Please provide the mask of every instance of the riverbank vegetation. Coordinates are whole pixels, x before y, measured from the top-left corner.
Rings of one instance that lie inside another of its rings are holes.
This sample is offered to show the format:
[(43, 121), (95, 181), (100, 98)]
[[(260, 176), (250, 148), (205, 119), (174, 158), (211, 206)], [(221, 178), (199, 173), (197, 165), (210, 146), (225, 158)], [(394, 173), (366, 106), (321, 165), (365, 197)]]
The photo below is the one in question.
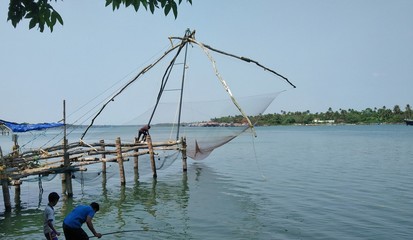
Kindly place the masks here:
[[(308, 110), (303, 112), (291, 112), (281, 111), (281, 113), (264, 114), (259, 116), (251, 116), (250, 120), (258, 126), (279, 125), (285, 125), (300, 124), (304, 125), (319, 124), (393, 124), (404, 123), (404, 119), (411, 118), (413, 112), (411, 107), (408, 103), (405, 108), (402, 110), (399, 105), (396, 105), (391, 109), (384, 106), (380, 108), (367, 108), (361, 111), (350, 109), (345, 110), (343, 109), (334, 110), (330, 107), (326, 112), (312, 113)], [(213, 122), (222, 123), (244, 123), (245, 119), (240, 115), (236, 116), (231, 116), (211, 119)]]

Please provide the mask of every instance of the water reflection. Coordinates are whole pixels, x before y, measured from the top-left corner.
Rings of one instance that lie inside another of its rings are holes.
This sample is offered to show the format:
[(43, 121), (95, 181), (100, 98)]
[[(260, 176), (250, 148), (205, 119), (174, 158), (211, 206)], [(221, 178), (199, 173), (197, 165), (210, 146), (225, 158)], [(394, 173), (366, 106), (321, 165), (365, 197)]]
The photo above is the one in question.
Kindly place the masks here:
[[(251, 154), (239, 143), (225, 145), (225, 150), (217, 149), (214, 156), (204, 162), (189, 162), (187, 175), (182, 173), (180, 164), (174, 164), (169, 168), (158, 172), (158, 180), (152, 180), (150, 166), (143, 157), (138, 160), (144, 164), (139, 167), (140, 175), (135, 177), (132, 165), (125, 165), (127, 183), (125, 187), (120, 186), (119, 172), (116, 165), (110, 170), (116, 174), (111, 178), (111, 172), (93, 181), (84, 181), (84, 185), (74, 181), (74, 199), (62, 199), (56, 207), (56, 219), (59, 227), (65, 215), (75, 206), (96, 201), (101, 203), (101, 211), (96, 215), (95, 226), (101, 233), (116, 233), (103, 238), (122, 239), (359, 239), (363, 236), (374, 236), (378, 239), (410, 239), (412, 222), (412, 193), (409, 188), (412, 178), (412, 163), (411, 131), (396, 125), (397, 130), (384, 136), (368, 133), (361, 139), (358, 132), (352, 137), (355, 128), (338, 127), (299, 129), (295, 127), (277, 128), (265, 128), (258, 152), (265, 152), (259, 161), (266, 179), (262, 181), (254, 158), (248, 158)], [(22, 185), (21, 209), (14, 208), (10, 214), (0, 213), (0, 239), (38, 239), (42, 237), (41, 218), (49, 191), (60, 191), (61, 179), (50, 182), (43, 181), (44, 194), (39, 208), (36, 182)], [(357, 129), (364, 128), (382, 132), (381, 128), (396, 128), (387, 126), (357, 126)], [(15, 193), (13, 187), (10, 192), (12, 201)], [(352, 148), (355, 142), (360, 144)], [(0, 204), (0, 212), (4, 209)], [(233, 157), (242, 154), (240, 158)]]
[[(228, 176), (217, 173), (213, 168), (200, 163), (189, 165), (188, 172), (175, 171), (163, 172), (160, 179), (153, 179), (150, 173), (139, 177), (127, 174), (127, 179), (133, 178), (122, 187), (117, 177), (108, 177), (111, 173), (102, 173), (98, 179), (90, 181), (82, 180), (79, 176), (78, 182), (74, 182), (74, 198), (67, 198), (64, 194), (56, 208), (56, 225), (60, 226), (65, 216), (75, 207), (80, 204), (88, 204), (93, 201), (100, 203), (101, 209), (96, 215), (94, 221), (95, 228), (102, 233), (110, 233), (112, 238), (119, 239), (123, 238), (180, 239), (210, 239), (226, 236), (254, 236), (255, 232), (261, 225), (261, 217), (259, 213), (262, 207), (253, 202), (253, 197), (246, 194), (244, 183), (236, 183)], [(12, 214), (0, 221), (1, 226), (14, 226), (9, 229), (1, 228), (0, 236), (6, 236), (10, 239), (18, 239), (22, 237), (34, 239), (43, 235), (41, 226), (43, 209), (47, 201), (48, 190), (42, 197), (42, 206), (31, 210), (25, 209), (23, 215), (14, 210)], [(47, 189), (60, 184), (57, 178), (53, 183), (48, 183)], [(129, 167), (127, 173), (133, 172)]]
[[(175, 217), (179, 216), (178, 223), (183, 219), (190, 220), (186, 209), (189, 199), (189, 192), (188, 177), (186, 173), (182, 173), (182, 177), (181, 181), (164, 181), (160, 182), (155, 179), (148, 179), (148, 181), (141, 181), (135, 177), (132, 188), (128, 184), (110, 189), (105, 188), (108, 184), (102, 180), (102, 205), (98, 218), (105, 219), (105, 222), (96, 221), (95, 225), (99, 228), (101, 232), (110, 232), (118, 229), (117, 236), (120, 236), (122, 231), (130, 232), (134, 230), (139, 231), (139, 234), (149, 233), (158, 235), (173, 236), (176, 229), (175, 223), (169, 223), (176, 220)], [(175, 236), (180, 236), (176, 232)], [(161, 231), (167, 229), (167, 232)], [(183, 228), (182, 224), (179, 229)]]

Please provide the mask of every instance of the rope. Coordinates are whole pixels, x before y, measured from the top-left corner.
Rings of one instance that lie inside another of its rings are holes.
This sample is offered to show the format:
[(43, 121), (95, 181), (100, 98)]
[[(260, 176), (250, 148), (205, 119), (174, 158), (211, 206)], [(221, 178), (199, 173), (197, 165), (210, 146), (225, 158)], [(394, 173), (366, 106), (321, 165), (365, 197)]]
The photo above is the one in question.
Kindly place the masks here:
[(91, 145), (85, 142), (81, 139), (80, 138), (80, 143), (83, 144), (84, 144), (92, 149), (93, 151), (98, 152), (98, 149), (97, 149)]
[(96, 119), (106, 107), (110, 102), (114, 101), (115, 98), (119, 95), (130, 85), (134, 82), (142, 75), (148, 71), (152, 68), (158, 63), (166, 56), (171, 52), (177, 48), (181, 46), (182, 45), (178, 45), (174, 47), (173, 47), (168, 50), (159, 58), (154, 62), (148, 65), (131, 80), (124, 86), (105, 103), (93, 118), (91, 122), (87, 128), (84, 132), (81, 137), (82, 140), (90, 128), (94, 123), (94, 122)]
[[(242, 60), (249, 63), (254, 63), (258, 66), (262, 68), (267, 71), (269, 71), (274, 74), (283, 79), (296, 89), (296, 86), (289, 81), (288, 78), (287, 78), (271, 69), (266, 67), (262, 65), (258, 62), (249, 58), (243, 57), (241, 55), (241, 57), (231, 54), (225, 52), (211, 47), (211, 46), (204, 44), (203, 45), (203, 46), (211, 50), (219, 53), (225, 55)], [(194, 42), (194, 43), (199, 44), (193, 39), (189, 39), (189, 41)]]
[[(150, 125), (152, 119), (160, 100), (162, 94), (165, 88), (165, 86), (171, 72), (176, 59), (180, 53), (183, 48), (187, 44), (194, 43), (201, 47), (212, 63), (216, 75), (219, 79), (230, 96), (233, 102), (242, 114), (247, 120), (250, 128), (254, 130), (251, 122), (247, 115), (243, 111), (233, 96), (226, 82), (222, 78), (219, 73), (215, 65), (215, 61), (212, 57), (208, 51), (208, 49), (215, 52), (235, 58), (236, 58), (249, 63), (254, 63), (265, 70), (270, 72), (283, 79), (296, 89), (296, 86), (291, 83), (287, 78), (271, 69), (266, 67), (262, 65), (258, 62), (249, 58), (236, 56), (214, 48), (208, 45), (199, 42), (195, 40), (195, 31), (191, 32), (188, 29), (184, 37), (169, 37), (172, 46), (162, 56), (146, 67), (140, 72), (131, 80), (126, 84), (115, 94), (106, 101), (106, 102), (96, 114), (91, 121), (91, 122), (82, 135), (81, 138), (82, 140), (96, 119), (106, 107), (112, 101), (128, 87), (142, 75), (151, 69), (170, 53), (177, 48), (177, 52), (171, 61), (164, 74), (161, 85), (158, 95), (155, 107), (149, 120), (148, 125)], [(174, 46), (171, 39), (177, 39), (181, 40), (181, 43), (175, 46)]]
[[(154, 232), (163, 233), (167, 233), (167, 232), (159, 230), (148, 230), (140, 229), (137, 229), (133, 230), (128, 230), (118, 231), (110, 232), (102, 234), (102, 236), (115, 234), (119, 233), (136, 232)], [(96, 236), (89, 236), (89, 238), (93, 238)]]
[[(287, 82), (294, 88), (296, 88), (296, 86), (289, 81), (289, 79), (280, 74), (273, 70), (267, 67), (252, 59), (240, 56), (237, 56), (233, 54), (227, 53), (223, 51), (216, 49), (206, 44), (205, 44), (198, 42), (193, 38), (188, 38), (188, 42), (192, 42), (198, 45), (201, 44), (206, 48), (212, 51), (231, 57), (250, 63), (254, 63), (258, 66), (265, 70), (270, 72), (283, 79)], [(174, 37), (171, 39), (183, 39), (179, 37), (178, 37)]]
[[(148, 122), (149, 126), (151, 122), (158, 105), (163, 92), (165, 88), (167, 82), (172, 71), (173, 65), (174, 67), (175, 62), (181, 51), (188, 43), (188, 39), (193, 36), (194, 36), (195, 32), (190, 33), (188, 29), (185, 35), (185, 36), (185, 37), (181, 39), (181, 43), (175, 47), (179, 47), (178, 48), (177, 52), (173, 58), (165, 71), (164, 75), (162, 79), (160, 91), (159, 91), (156, 103), (153, 111)], [(178, 125), (178, 133), (179, 131), (179, 123)], [(181, 93), (182, 91), (182, 85), (181, 87)]]
[(226, 82), (219, 73), (214, 60), (209, 52), (205, 46), (201, 43), (194, 40), (191, 40), (195, 43), (202, 48), (205, 53), (211, 62), (216, 75), (224, 87), (224, 88), (229, 95), (232, 101), (237, 108), (247, 121), (250, 128), (253, 132), (256, 138), (256, 134), (254, 128), (254, 127), (246, 113), (242, 110), (240, 106), (234, 97), (227, 83)]
[(266, 180), (266, 176), (264, 175), (260, 165), (258, 161), (257, 153), (255, 144), (255, 140), (253, 136), (254, 135), (251, 135), (252, 139), (253, 150), (255, 162), (260, 172), (261, 176), (264, 180)]

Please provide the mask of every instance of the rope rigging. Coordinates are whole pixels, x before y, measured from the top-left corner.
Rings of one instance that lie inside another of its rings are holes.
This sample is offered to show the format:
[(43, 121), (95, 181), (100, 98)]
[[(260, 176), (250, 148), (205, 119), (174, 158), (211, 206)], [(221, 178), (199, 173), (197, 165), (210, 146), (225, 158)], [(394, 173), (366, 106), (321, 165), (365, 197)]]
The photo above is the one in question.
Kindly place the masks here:
[(172, 71), (173, 67), (175, 64), (175, 62), (181, 51), (187, 43), (186, 38), (184, 38), (178, 46), (179, 46), (177, 52), (169, 64), (162, 78), (160, 90), (159, 89), (157, 100), (153, 111), (148, 122), (148, 125), (150, 125), (160, 100), (163, 92), (165, 88), (167, 82)]
[[(195, 40), (195, 30), (191, 32), (188, 28), (185, 33), (184, 37), (170, 37), (171, 46), (163, 55), (147, 66), (125, 85), (120, 90), (107, 100), (92, 119), (91, 122), (81, 136), (81, 141), (88, 131), (93, 125), (96, 119), (102, 112), (110, 102), (114, 101), (116, 97), (120, 94), (140, 77), (160, 62), (169, 54), (176, 49), (177, 51), (164, 72), (154, 108), (148, 122), (148, 126), (152, 121), (155, 113), (162, 96), (176, 60), (183, 48), (192, 43), (198, 45), (205, 53), (212, 63), (216, 75), (229, 95), (233, 103), (246, 120), (250, 128), (253, 129), (253, 125), (245, 112), (243, 111), (231, 92), (228, 85), (219, 73), (216, 67), (215, 62), (208, 50), (247, 62), (255, 64), (266, 71), (270, 72), (278, 77), (282, 78), (294, 88), (297, 87), (289, 81), (286, 77), (252, 59), (241, 56), (237, 56), (214, 48), (206, 44), (204, 44)], [(181, 108), (182, 104), (182, 91), (179, 110), (178, 121), (180, 121)], [(174, 46), (172, 43), (172, 39), (180, 40), (180, 43)], [(185, 62), (184, 64), (184, 68), (182, 80), (182, 89), (183, 85), (185, 72)], [(185, 60), (186, 62), (186, 50), (185, 52)], [(179, 131), (178, 129), (177, 138), (178, 138)]]
[(110, 102), (114, 101), (115, 98), (119, 95), (129, 86), (134, 82), (142, 75), (148, 71), (152, 68), (158, 63), (171, 52), (180, 46), (180, 45), (173, 47), (168, 50), (158, 59), (153, 63), (148, 65), (123, 87), (103, 105), (96, 115), (93, 118), (91, 122), (84, 132), (81, 137), (82, 140), (90, 128), (92, 125), (93, 127), (94, 122), (96, 119), (106, 107)]

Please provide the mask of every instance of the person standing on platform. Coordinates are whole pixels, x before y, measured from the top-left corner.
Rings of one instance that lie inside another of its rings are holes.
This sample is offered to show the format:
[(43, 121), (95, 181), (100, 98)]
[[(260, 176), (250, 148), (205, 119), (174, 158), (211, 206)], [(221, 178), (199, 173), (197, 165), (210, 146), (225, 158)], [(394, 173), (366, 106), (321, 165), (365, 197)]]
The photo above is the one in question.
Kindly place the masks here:
[[(138, 141), (144, 141), (142, 142), (146, 141), (146, 137), (149, 133), (149, 129), (152, 128), (148, 125), (146, 125), (141, 128), (140, 129), (138, 135)], [(142, 139), (139, 138), (142, 136)]]

